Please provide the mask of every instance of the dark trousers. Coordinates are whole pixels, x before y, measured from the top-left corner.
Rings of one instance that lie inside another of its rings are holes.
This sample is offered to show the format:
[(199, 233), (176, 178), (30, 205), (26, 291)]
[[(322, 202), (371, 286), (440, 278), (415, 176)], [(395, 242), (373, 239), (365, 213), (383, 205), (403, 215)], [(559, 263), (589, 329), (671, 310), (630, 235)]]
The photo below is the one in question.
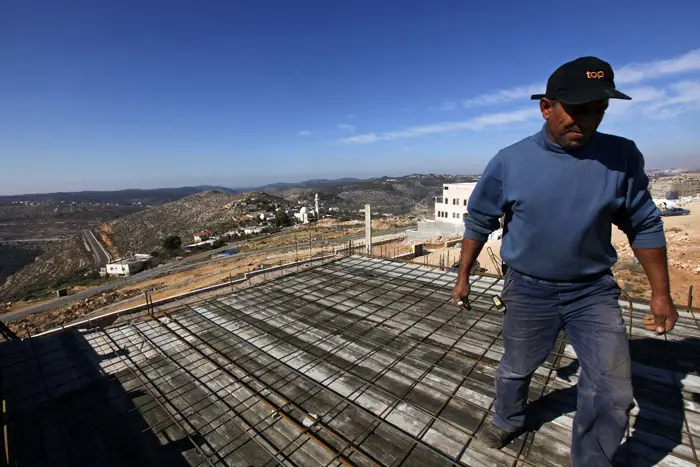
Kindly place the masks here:
[(533, 372), (541, 365), (553, 348), (559, 331), (563, 329), (578, 357), (581, 369), (578, 385), (577, 411), (574, 419), (571, 444), (571, 467), (611, 466), (614, 455), (625, 433), (633, 400), (631, 381), (631, 366), (628, 339), (618, 300), (620, 291), (612, 275), (603, 275), (589, 280), (572, 283), (550, 282), (524, 275), (508, 268), (502, 298), (507, 307), (503, 323), (503, 339), (505, 352), (496, 374), (495, 424), (504, 430), (515, 431), (524, 427), (528, 389)]

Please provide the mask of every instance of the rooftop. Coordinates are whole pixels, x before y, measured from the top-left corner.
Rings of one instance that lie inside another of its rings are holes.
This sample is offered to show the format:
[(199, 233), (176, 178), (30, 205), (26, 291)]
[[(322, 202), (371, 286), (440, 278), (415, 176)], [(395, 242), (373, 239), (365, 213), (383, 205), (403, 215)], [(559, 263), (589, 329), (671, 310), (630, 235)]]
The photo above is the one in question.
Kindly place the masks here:
[[(502, 354), (501, 317), (489, 296), (502, 290), (502, 279), (486, 276), (473, 278), (471, 311), (454, 308), (449, 297), (455, 274), (419, 265), (353, 256), (264, 282), (244, 290), (189, 304), (168, 305), (149, 316), (132, 317), (103, 328), (68, 331), (0, 344), (1, 389), (7, 416), (9, 457), (22, 465), (272, 465), (567, 466), (578, 369), (575, 353), (563, 336), (533, 378), (530, 399), (540, 399), (534, 411), (542, 427), (501, 450), (492, 450), (473, 438), (492, 414), (494, 372)], [(699, 466), (696, 446), (700, 445), (700, 329), (693, 313), (683, 309), (676, 330), (666, 338), (649, 335), (639, 324), (648, 307), (642, 303), (621, 302), (631, 338), (636, 406), (631, 415), (631, 429), (618, 456), (631, 465)]]

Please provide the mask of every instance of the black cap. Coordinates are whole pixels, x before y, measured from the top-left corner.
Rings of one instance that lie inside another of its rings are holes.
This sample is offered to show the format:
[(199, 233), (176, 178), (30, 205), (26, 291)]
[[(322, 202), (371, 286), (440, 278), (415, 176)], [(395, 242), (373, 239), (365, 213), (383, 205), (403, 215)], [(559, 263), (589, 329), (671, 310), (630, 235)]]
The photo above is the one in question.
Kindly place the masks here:
[(549, 78), (547, 83), (546, 94), (538, 94), (532, 95), (531, 99), (538, 99), (547, 98), (557, 100), (566, 104), (582, 104), (598, 100), (612, 98), (630, 100), (630, 97), (616, 90), (614, 82), (614, 74), (610, 64), (596, 57), (588, 56), (575, 59), (559, 67)]

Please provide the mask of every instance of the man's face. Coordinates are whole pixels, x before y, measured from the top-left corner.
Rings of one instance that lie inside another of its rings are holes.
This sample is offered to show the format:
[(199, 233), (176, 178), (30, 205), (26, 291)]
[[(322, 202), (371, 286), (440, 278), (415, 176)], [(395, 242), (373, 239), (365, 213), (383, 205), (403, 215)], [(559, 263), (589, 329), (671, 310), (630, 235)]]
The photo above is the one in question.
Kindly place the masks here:
[(608, 105), (608, 99), (577, 105), (572, 105), (543, 98), (540, 102), (541, 112), (546, 122), (547, 133), (552, 140), (567, 150), (575, 150), (586, 145), (600, 124)]

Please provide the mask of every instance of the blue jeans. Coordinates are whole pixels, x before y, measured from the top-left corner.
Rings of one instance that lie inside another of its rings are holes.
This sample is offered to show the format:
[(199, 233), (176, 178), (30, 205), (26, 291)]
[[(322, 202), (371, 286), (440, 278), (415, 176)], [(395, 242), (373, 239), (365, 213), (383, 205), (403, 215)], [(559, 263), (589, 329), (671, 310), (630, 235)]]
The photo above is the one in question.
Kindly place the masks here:
[(496, 373), (495, 426), (508, 431), (518, 431), (524, 427), (528, 389), (533, 372), (542, 364), (554, 346), (559, 331), (563, 329), (578, 357), (581, 369), (578, 385), (577, 411), (574, 419), (571, 444), (571, 467), (611, 466), (614, 455), (625, 433), (633, 401), (629, 344), (618, 300), (620, 291), (612, 275), (607, 274), (584, 281), (563, 283), (546, 281), (527, 276), (509, 268), (506, 274), (502, 298), (507, 308), (503, 322), (504, 355)]

